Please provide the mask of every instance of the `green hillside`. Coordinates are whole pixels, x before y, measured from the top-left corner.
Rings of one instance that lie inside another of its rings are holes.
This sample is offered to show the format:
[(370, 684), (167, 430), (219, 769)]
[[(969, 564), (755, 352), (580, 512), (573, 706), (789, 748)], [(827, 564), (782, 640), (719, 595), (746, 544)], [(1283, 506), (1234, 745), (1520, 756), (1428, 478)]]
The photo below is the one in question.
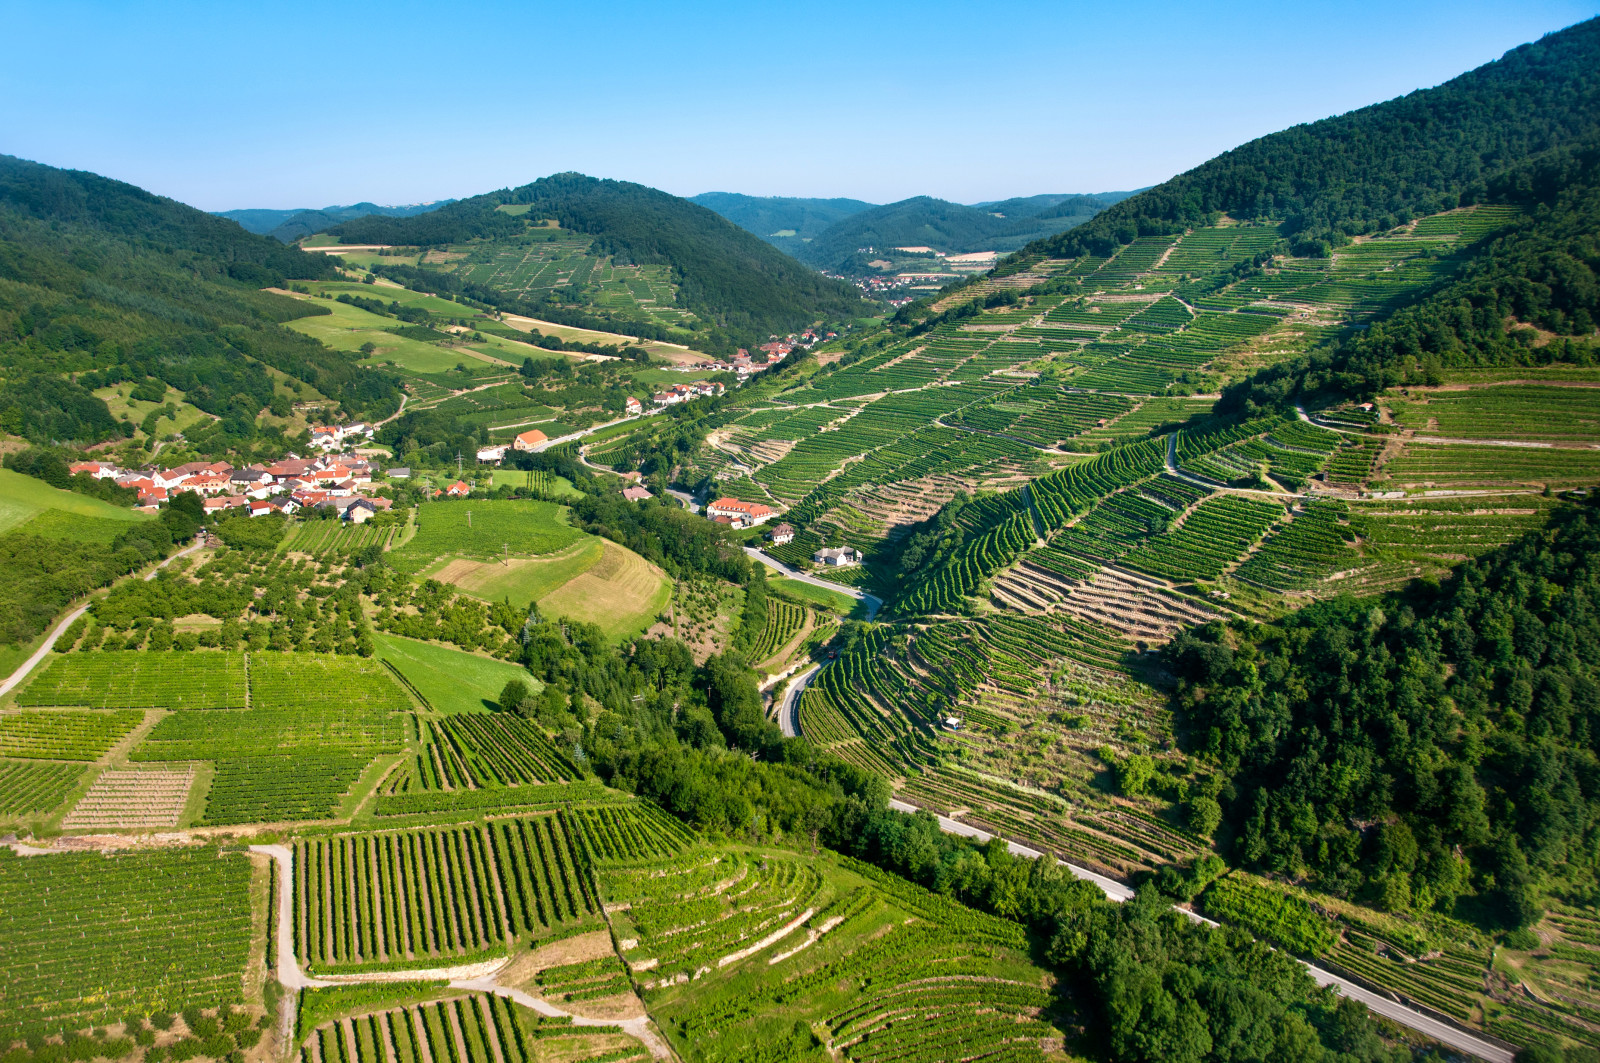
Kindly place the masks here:
[[(341, 242), (433, 246), (470, 244), (474, 250), (521, 244), (558, 235), (543, 232), (543, 220), (554, 220), (563, 231), (587, 237), (587, 255), (604, 256), (619, 264), (668, 267), (674, 303), (706, 323), (748, 341), (861, 312), (861, 303), (851, 288), (815, 275), (763, 241), (702, 206), (638, 184), (562, 173), (520, 187), (473, 197), (409, 219), (370, 217), (343, 224), (331, 231)], [(563, 299), (564, 293), (552, 290), (525, 302), (537, 317), (542, 303), (586, 305), (581, 298)], [(474, 282), (493, 289), (496, 284), (473, 277)], [(616, 313), (619, 326), (628, 321), (626, 312)]]
[(294, 278), (331, 276), (331, 262), (246, 232), (233, 223), (114, 180), (0, 156), (0, 429), (36, 441), (95, 443), (130, 435), (132, 425), (116, 421), (92, 389), (120, 381), (150, 379), (184, 392), (187, 401), (217, 418), (210, 431), (219, 447), (251, 443), (266, 429), (257, 412), (270, 405), (284, 376), (304, 382), (356, 415), (373, 416), (393, 409), (399, 398), (391, 377), (359, 369), (352, 360), (280, 325), (320, 309), (258, 290)]

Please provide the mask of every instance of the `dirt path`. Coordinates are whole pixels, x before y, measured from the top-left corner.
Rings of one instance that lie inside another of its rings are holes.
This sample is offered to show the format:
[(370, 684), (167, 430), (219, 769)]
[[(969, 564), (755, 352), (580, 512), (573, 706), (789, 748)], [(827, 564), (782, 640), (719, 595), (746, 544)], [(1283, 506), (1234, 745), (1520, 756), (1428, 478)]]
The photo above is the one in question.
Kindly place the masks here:
[(618, 1026), (644, 1044), (656, 1059), (674, 1059), (674, 1053), (646, 1015), (630, 1019), (596, 1019), (573, 1015), (514, 987), (500, 985), (495, 979), (510, 960), (447, 968), (354, 973), (323, 978), (308, 976), (301, 969), (293, 948), (293, 851), (287, 845), (250, 845), (250, 851), (268, 856), (277, 866), (280, 878), (275, 932), (275, 970), (281, 986), (290, 991), (280, 1012), (280, 1031), (284, 1045), (293, 1043), (295, 990), (343, 985), (447, 978), (451, 988), (503, 996), (548, 1017), (569, 1018), (574, 1026)]

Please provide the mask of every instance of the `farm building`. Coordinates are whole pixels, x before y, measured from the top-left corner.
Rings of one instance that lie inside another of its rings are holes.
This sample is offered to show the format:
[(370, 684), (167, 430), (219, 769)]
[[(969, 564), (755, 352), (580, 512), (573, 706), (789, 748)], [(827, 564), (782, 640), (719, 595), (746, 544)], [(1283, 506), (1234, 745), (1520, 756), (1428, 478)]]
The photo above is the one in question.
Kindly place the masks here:
[(498, 464), (503, 461), (509, 445), (501, 445), (479, 448), (476, 453), (476, 458), (478, 462)]
[(532, 429), (516, 435), (512, 445), (517, 451), (534, 451), (549, 441), (544, 432), (536, 429)]
[(860, 553), (851, 547), (846, 547), (818, 549), (813, 555), (814, 563), (831, 567), (846, 567), (860, 564)]
[(643, 501), (654, 497), (651, 491), (645, 488), (638, 486), (630, 486), (624, 489), (623, 494), (625, 498), (631, 501)]
[(706, 509), (707, 515), (713, 518), (727, 516), (736, 528), (743, 528), (761, 524), (775, 515), (775, 511), (763, 504), (746, 502), (738, 499), (726, 497), (711, 502)]
[(784, 545), (793, 541), (795, 531), (789, 523), (780, 523), (770, 533), (771, 542), (775, 545)]

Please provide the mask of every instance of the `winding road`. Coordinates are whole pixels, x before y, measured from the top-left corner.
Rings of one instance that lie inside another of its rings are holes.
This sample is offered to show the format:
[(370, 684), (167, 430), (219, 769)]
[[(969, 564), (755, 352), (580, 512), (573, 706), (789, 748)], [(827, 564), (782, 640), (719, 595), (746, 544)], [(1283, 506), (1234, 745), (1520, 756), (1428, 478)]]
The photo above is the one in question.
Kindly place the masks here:
[[(1490, 1063), (1513, 1063), (1513, 1053), (1502, 1046), (1487, 1041), (1430, 1015), (1407, 1006), (1385, 995), (1368, 989), (1313, 964), (1301, 961), (1318, 985), (1331, 986), (1340, 994), (1362, 1003), (1375, 1013), (1454, 1049)], [(1057, 860), (1076, 877), (1094, 883), (1110, 900), (1121, 902), (1132, 898), (1135, 892), (1125, 884), (1065, 861)], [(995, 836), (968, 824), (940, 815), (937, 819), (941, 830), (986, 842)], [(1046, 854), (1006, 839), (1007, 848), (1013, 855), (1033, 859)], [(907, 813), (920, 811), (919, 807), (892, 798), (888, 805), (893, 809)], [(1186, 909), (1178, 908), (1188, 917), (1214, 926), (1218, 924)]]
[(794, 677), (785, 689), (778, 710), (778, 722), (784, 737), (798, 737), (800, 733), (799, 709), (800, 697), (806, 687), (811, 683), (822, 668), (822, 664), (815, 664)]
[(494, 994), (511, 1000), (548, 1017), (569, 1018), (574, 1026), (615, 1026), (642, 1042), (656, 1059), (674, 1059), (672, 1049), (646, 1016), (629, 1019), (599, 1019), (573, 1015), (517, 988), (497, 983), (497, 970), (479, 974), (481, 963), (470, 968), (456, 968), (356, 973), (322, 978), (307, 976), (300, 967), (293, 946), (293, 892), (287, 885), (294, 882), (293, 851), (285, 845), (250, 845), (250, 851), (267, 855), (276, 863), (279, 874), (278, 901), (275, 934), (275, 970), (280, 984), (291, 992), (279, 1014), (284, 1044), (291, 1044), (294, 1025), (295, 990), (353, 984), (446, 978), (450, 988)]
[(867, 620), (873, 620), (883, 603), (879, 598), (855, 588), (823, 580), (805, 573), (770, 556), (757, 547), (745, 546), (744, 550), (751, 558), (758, 561), (792, 579), (849, 596), (865, 603), (867, 610)]

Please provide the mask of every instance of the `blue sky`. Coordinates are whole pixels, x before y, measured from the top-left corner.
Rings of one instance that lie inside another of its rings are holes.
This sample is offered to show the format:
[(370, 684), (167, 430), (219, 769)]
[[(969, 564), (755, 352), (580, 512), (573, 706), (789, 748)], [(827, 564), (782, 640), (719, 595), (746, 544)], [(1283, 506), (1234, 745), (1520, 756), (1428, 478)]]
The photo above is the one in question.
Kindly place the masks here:
[(566, 170), (639, 181), (683, 195), (716, 189), (762, 195), (851, 196), (879, 203), (923, 193), (965, 202), (1039, 193), (1124, 189), (1155, 183), (1252, 137), (1436, 84), (1542, 35), (1600, 13), (1598, 0), (1119, 3), (712, 3), (629, 2), (368, 4), (0, 2), (9, 47), (0, 70), (0, 152), (118, 177), (206, 209), (321, 206), (362, 200), (397, 204), (469, 195)]

